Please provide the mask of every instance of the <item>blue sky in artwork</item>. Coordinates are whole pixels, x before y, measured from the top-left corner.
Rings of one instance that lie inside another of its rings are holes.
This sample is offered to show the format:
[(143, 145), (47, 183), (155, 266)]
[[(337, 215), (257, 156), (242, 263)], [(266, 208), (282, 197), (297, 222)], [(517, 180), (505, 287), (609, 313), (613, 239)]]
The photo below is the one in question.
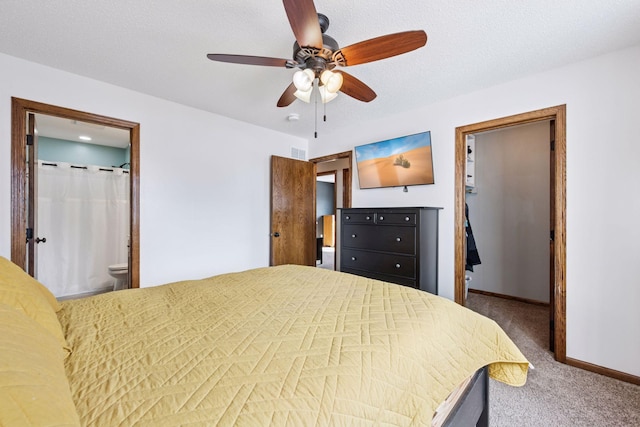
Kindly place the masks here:
[(359, 162), (378, 158), (382, 158), (412, 150), (416, 148), (423, 147), (431, 145), (430, 132), (426, 132), (410, 135), (369, 144), (355, 147), (356, 161)]

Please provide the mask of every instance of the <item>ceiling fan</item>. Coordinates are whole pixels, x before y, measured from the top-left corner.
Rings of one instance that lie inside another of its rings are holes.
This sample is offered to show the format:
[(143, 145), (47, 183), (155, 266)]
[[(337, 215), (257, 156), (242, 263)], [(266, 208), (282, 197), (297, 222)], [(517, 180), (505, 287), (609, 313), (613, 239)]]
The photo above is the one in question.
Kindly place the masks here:
[(286, 107), (297, 99), (309, 102), (311, 92), (317, 79), (318, 88), (323, 102), (327, 102), (336, 97), (338, 91), (363, 102), (369, 102), (376, 98), (376, 93), (364, 83), (355, 77), (343, 71), (332, 71), (338, 66), (345, 67), (379, 60), (409, 52), (424, 46), (427, 40), (427, 35), (423, 30), (401, 32), (370, 39), (341, 48), (333, 38), (325, 34), (330, 22), (325, 15), (317, 13), (313, 0), (283, 0), (284, 7), (296, 39), (293, 49), (293, 59), (285, 59), (255, 56), (224, 54), (207, 54), (208, 58), (214, 61), (242, 64), (294, 68), (300, 69), (294, 75), (293, 82), (287, 87), (277, 103), (277, 107)]

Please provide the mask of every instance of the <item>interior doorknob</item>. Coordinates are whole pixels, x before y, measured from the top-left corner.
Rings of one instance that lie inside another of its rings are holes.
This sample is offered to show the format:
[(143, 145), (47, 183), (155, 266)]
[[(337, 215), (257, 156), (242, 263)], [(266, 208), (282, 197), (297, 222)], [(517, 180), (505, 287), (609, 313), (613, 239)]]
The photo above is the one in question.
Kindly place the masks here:
[(280, 233), (278, 232), (276, 232), (272, 235), (275, 237), (280, 237)]

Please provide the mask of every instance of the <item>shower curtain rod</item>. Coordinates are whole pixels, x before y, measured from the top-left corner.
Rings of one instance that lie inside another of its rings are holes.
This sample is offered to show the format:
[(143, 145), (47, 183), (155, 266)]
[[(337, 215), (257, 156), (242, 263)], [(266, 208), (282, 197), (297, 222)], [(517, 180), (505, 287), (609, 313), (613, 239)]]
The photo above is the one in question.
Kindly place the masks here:
[[(87, 170), (89, 168), (86, 166), (82, 166), (70, 165), (70, 168), (81, 169)], [(43, 166), (52, 166), (56, 167), (59, 165), (56, 163), (41, 162)], [(114, 172), (114, 169), (103, 168), (99, 168), (98, 171), (103, 171)], [(130, 172), (127, 170), (123, 170), (123, 174), (124, 173), (128, 174)]]

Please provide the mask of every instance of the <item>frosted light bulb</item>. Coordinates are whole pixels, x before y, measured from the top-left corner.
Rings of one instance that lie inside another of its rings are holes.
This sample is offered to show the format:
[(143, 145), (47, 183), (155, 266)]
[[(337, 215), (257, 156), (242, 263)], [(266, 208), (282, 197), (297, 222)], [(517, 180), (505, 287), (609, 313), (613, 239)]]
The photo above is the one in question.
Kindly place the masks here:
[(315, 76), (314, 72), (310, 69), (306, 69), (304, 70), (300, 70), (295, 73), (293, 77), (293, 82), (296, 88), (301, 91), (306, 91), (311, 89), (314, 79), (315, 81)]
[(341, 73), (337, 73), (329, 71), (330, 70), (326, 70), (321, 73), (320, 79), (323, 84), (328, 92), (335, 93), (339, 91), (343, 83), (343, 77)]
[(305, 103), (310, 103), (310, 99), (312, 90), (311, 86), (307, 91), (298, 90), (294, 92), (294, 96), (302, 101), (307, 102)]

